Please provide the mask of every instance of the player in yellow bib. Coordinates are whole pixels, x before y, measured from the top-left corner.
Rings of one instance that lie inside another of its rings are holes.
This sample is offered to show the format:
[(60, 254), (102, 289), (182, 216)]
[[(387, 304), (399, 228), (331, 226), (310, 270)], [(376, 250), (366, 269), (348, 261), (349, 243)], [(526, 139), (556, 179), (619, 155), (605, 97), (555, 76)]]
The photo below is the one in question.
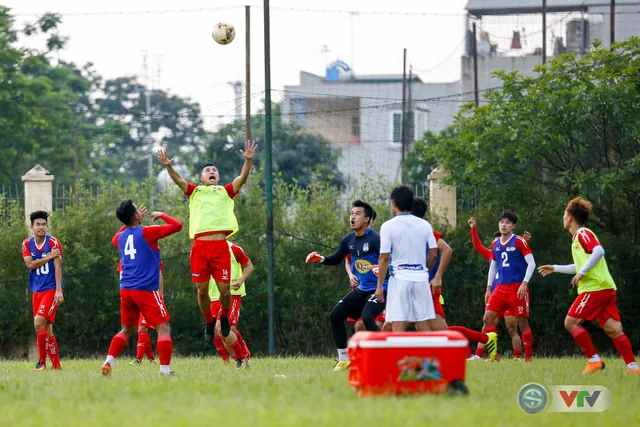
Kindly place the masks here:
[(200, 175), (201, 186), (189, 183), (172, 167), (173, 159), (169, 159), (165, 150), (159, 150), (156, 156), (167, 169), (169, 175), (173, 181), (189, 198), (190, 217), (189, 222), (189, 236), (194, 240), (191, 250), (190, 259), (192, 280), (197, 286), (199, 307), (206, 321), (205, 336), (208, 342), (212, 342), (214, 337), (214, 321), (210, 311), (209, 282), (212, 276), (220, 293), (220, 323), (222, 336), (231, 338), (233, 351), (243, 360), (243, 348), (234, 335), (230, 336), (230, 327), (228, 312), (231, 306), (230, 279), (231, 259), (226, 239), (236, 233), (239, 229), (234, 210), (234, 199), (248, 178), (257, 145), (250, 141), (246, 141), (244, 150), (239, 150), (245, 160), (241, 173), (230, 183), (224, 186), (219, 185), (220, 177), (218, 169), (212, 164), (204, 165)]
[(565, 327), (572, 335), (574, 339), (589, 360), (582, 374), (589, 374), (604, 369), (605, 365), (596, 352), (588, 333), (580, 324), (586, 320), (597, 319), (601, 327), (613, 341), (617, 350), (626, 364), (626, 373), (640, 375), (640, 369), (635, 359), (630, 341), (623, 331), (616, 303), (616, 286), (610, 274), (604, 255), (604, 250), (594, 233), (584, 226), (592, 210), (592, 204), (579, 196), (570, 201), (566, 208), (563, 219), (563, 225), (572, 235), (572, 255), (574, 263), (569, 265), (544, 265), (537, 270), (544, 276), (556, 272), (574, 275), (571, 284), (577, 288), (578, 295), (565, 318)]
[[(232, 300), (231, 307), (228, 315), (231, 327), (231, 334), (234, 334), (245, 350), (246, 355), (245, 359), (250, 359), (250, 353), (241, 333), (237, 328), (239, 320), (242, 298), (246, 296), (245, 281), (253, 273), (253, 264), (245, 252), (241, 247), (230, 242), (228, 242), (231, 260), (231, 290)], [(229, 357), (226, 350), (232, 350), (229, 337), (222, 337), (220, 329), (220, 323), (216, 322), (216, 334), (213, 343), (218, 353), (225, 363), (229, 363)], [(209, 295), (211, 299), (211, 313), (214, 318), (218, 318), (220, 310), (219, 293), (215, 283), (210, 283), (209, 291)], [(233, 352), (237, 367), (242, 363), (241, 359)]]

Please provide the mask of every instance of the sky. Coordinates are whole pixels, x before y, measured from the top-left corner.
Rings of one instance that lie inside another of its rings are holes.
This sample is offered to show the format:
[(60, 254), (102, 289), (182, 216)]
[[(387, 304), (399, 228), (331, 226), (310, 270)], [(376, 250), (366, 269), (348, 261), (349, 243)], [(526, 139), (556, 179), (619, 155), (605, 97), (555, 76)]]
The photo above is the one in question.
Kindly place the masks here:
[[(245, 79), (245, 1), (212, 2), (208, 0), (184, 0), (180, 2), (161, 0), (113, 0), (106, 2), (67, 0), (6, 0), (2, 3), (13, 10), (19, 27), (45, 12), (56, 12), (64, 15), (60, 33), (70, 38), (61, 59), (79, 64), (93, 63), (97, 72), (107, 78), (137, 74), (144, 83), (143, 53), (147, 51), (148, 65), (154, 87), (197, 101), (209, 126), (230, 120), (234, 113), (235, 95), (228, 82)], [(378, 74), (402, 74), (403, 47), (407, 49), (408, 63), (423, 80), (429, 82), (457, 81), (460, 74), (460, 55), (464, 46), (465, 10), (466, 0), (431, 1), (399, 0), (392, 2), (377, 0), (326, 0), (319, 2), (292, 0), (271, 0), (271, 72), (272, 98), (276, 101), (282, 98), (284, 85), (298, 85), (300, 70), (324, 75), (326, 65), (338, 58), (346, 61), (357, 75)], [(252, 110), (257, 110), (264, 95), (264, 3), (258, 0), (251, 4), (251, 66)], [(211, 37), (212, 27), (219, 22), (231, 23), (236, 29), (236, 40), (227, 46), (217, 45)], [(43, 39), (22, 42), (31, 46), (42, 46)]]

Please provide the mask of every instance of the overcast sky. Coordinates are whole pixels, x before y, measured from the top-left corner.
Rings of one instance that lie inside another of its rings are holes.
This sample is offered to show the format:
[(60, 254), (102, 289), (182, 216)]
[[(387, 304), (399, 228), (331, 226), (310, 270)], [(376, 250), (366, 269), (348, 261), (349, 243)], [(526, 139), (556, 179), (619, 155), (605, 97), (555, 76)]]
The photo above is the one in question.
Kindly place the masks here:
[[(209, 120), (217, 121), (233, 114), (235, 97), (227, 81), (244, 80), (245, 64), (244, 48), (245, 34), (244, 6), (248, 0), (229, 0), (225, 2), (213, 2), (209, 0), (184, 0), (180, 2), (161, 0), (113, 0), (106, 2), (67, 0), (6, 0), (2, 3), (12, 9), (20, 25), (45, 11), (63, 13), (61, 33), (70, 37), (63, 59), (81, 64), (91, 61), (102, 76), (143, 75), (142, 52), (148, 50), (150, 67), (162, 70), (156, 85), (177, 95), (189, 97), (199, 102)], [(402, 73), (402, 49), (407, 47), (409, 62), (424, 81), (454, 81), (459, 78), (464, 32), (464, 8), (466, 0), (429, 1), (399, 0), (392, 2), (377, 0), (326, 0), (319, 2), (292, 0), (271, 0), (271, 66), (273, 97), (279, 100), (283, 86), (299, 84), (299, 71), (307, 71), (323, 75), (326, 64), (337, 58), (345, 60), (358, 75)], [(251, 2), (252, 81), (253, 105), (257, 107), (264, 88), (264, 33), (262, 1)], [(211, 28), (218, 22), (228, 22), (236, 26), (236, 40), (228, 46), (217, 45), (211, 38)], [(320, 9), (345, 12), (341, 13), (319, 12)], [(361, 12), (358, 16), (350, 15), (351, 10)], [(131, 12), (166, 12), (160, 13), (126, 13)], [(322, 52), (326, 44), (328, 52)]]

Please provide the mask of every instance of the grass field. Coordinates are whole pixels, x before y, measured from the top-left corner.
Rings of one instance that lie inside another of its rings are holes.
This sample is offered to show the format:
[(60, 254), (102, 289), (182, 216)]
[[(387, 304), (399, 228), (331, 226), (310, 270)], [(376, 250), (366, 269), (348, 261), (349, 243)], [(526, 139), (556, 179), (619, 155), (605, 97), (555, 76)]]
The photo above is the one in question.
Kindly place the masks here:
[[(129, 360), (117, 360), (110, 378), (100, 376), (101, 360), (63, 361), (63, 371), (32, 372), (32, 362), (0, 361), (0, 425), (5, 426), (206, 426), (313, 426), (318, 425), (335, 426), (509, 426), (540, 425), (575, 426), (640, 425), (640, 377), (625, 376), (623, 361), (609, 357), (607, 370), (586, 378), (580, 375), (585, 363), (584, 359), (540, 359), (528, 364), (507, 360), (497, 363), (467, 362), (467, 384), (471, 393), (467, 396), (427, 396), (372, 398), (358, 398), (347, 382), (347, 372), (331, 372), (333, 360), (320, 358), (253, 359), (251, 371), (238, 371), (217, 359), (178, 358), (171, 364), (177, 375), (170, 377), (160, 377), (156, 365), (129, 366)], [(603, 385), (610, 389), (614, 398), (607, 412), (591, 414), (559, 413), (525, 414), (516, 404), (516, 395), (521, 386), (529, 382), (538, 382), (542, 384)], [(287, 378), (275, 378), (282, 373)]]

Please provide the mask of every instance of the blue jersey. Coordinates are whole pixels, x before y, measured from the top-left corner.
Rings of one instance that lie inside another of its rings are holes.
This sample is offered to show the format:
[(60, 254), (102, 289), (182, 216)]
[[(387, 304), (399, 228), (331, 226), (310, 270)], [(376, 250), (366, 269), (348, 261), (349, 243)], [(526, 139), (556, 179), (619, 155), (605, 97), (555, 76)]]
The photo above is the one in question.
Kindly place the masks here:
[[(343, 238), (339, 247), (335, 254), (325, 258), (324, 264), (329, 265), (336, 265), (349, 256), (351, 269), (358, 279), (358, 289), (366, 292), (376, 290), (378, 278), (374, 274), (371, 267), (378, 264), (380, 244), (380, 234), (371, 229), (367, 229), (364, 235), (357, 237), (354, 231)], [(387, 290), (387, 279), (383, 284), (383, 288)]]
[(531, 253), (531, 249), (523, 238), (514, 234), (506, 244), (502, 244), (499, 238), (492, 244), (492, 259), (496, 262), (498, 277), (498, 283), (503, 285), (516, 284), (518, 285), (522, 283), (526, 274), (527, 264), (525, 256)]
[[(429, 279), (429, 284), (434, 278), (436, 273), (437, 273), (440, 263), (440, 253), (439, 249), (436, 253), (436, 260), (434, 266), (428, 271)], [(442, 237), (442, 234), (438, 233), (434, 231), (434, 235), (437, 243)], [(426, 248), (427, 254), (427, 259), (428, 257), (429, 247), (428, 243)]]
[(127, 290), (134, 290), (157, 291), (159, 287), (160, 255), (160, 251), (152, 247), (149, 242), (145, 239), (144, 232), (144, 227), (125, 228), (119, 235), (117, 240), (122, 267), (120, 283), (120, 289)]
[[(52, 259), (38, 268), (29, 271), (29, 286), (31, 292), (40, 292), (56, 289), (55, 268), (54, 260)], [(35, 242), (35, 237), (31, 237), (23, 242), (23, 256), (31, 256), (34, 261), (40, 260), (47, 255), (54, 249), (62, 250), (61, 246), (58, 240), (47, 234), (42, 248), (38, 249)]]

